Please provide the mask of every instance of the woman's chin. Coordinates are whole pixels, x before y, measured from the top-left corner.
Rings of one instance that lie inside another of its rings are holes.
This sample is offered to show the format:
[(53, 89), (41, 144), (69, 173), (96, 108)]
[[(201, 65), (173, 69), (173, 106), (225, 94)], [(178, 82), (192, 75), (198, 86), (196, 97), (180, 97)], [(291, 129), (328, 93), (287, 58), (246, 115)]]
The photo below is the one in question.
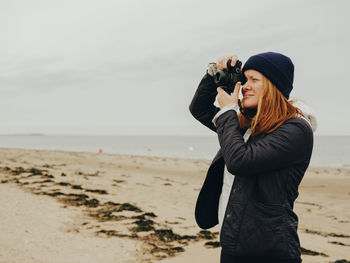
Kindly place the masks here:
[(257, 108), (257, 105), (252, 103), (247, 102), (249, 103), (243, 101), (243, 107), (246, 109), (253, 109)]

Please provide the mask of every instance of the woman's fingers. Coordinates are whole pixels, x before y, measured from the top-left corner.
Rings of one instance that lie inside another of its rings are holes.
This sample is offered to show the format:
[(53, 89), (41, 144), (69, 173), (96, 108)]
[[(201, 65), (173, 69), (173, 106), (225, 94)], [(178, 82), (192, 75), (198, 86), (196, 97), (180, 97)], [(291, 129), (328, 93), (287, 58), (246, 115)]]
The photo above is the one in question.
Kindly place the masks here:
[(238, 99), (239, 95), (239, 92), (241, 88), (241, 82), (237, 82), (235, 85), (235, 86), (232, 96), (237, 97)]
[(222, 89), (224, 88), (218, 87), (217, 88), (217, 92), (219, 93), (226, 92)]
[(231, 58), (231, 66), (233, 67), (236, 63), (236, 62), (238, 59), (237, 55), (232, 55)]
[(218, 59), (217, 64), (218, 71), (219, 70), (227, 70), (227, 62), (230, 58), (231, 60), (231, 66), (234, 66), (238, 58), (236, 54), (232, 55), (228, 55), (222, 56)]
[(218, 70), (222, 70), (225, 69), (226, 65), (223, 63), (226, 61), (226, 57), (228, 56), (221, 56), (218, 60)]
[(237, 82), (235, 86), (234, 90), (231, 96), (233, 97), (233, 102), (236, 104), (238, 104), (239, 97), (239, 93), (241, 88), (241, 82)]

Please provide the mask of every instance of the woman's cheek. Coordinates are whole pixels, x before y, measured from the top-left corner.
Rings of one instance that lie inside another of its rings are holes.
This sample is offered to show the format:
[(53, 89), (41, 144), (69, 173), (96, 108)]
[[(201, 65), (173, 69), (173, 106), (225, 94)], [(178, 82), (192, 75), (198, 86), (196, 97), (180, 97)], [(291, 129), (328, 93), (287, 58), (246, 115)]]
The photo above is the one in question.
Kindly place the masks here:
[(256, 108), (258, 104), (258, 100), (257, 96), (252, 96), (248, 97), (244, 99), (243, 98), (242, 104), (243, 102), (243, 107), (248, 108)]
[(249, 103), (249, 96), (248, 98), (244, 98), (243, 101), (243, 107), (248, 108), (250, 106)]

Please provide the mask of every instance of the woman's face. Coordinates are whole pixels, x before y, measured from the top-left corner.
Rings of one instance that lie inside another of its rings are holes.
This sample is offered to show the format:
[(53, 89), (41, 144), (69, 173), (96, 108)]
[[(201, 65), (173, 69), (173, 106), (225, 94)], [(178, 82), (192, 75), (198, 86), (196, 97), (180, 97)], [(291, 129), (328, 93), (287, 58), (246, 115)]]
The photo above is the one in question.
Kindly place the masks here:
[(263, 87), (263, 74), (255, 70), (251, 69), (244, 71), (247, 80), (245, 84), (244, 84), (242, 88), (243, 102), (243, 107), (246, 108), (252, 109), (253, 108), (257, 108), (258, 106), (259, 99), (261, 95)]

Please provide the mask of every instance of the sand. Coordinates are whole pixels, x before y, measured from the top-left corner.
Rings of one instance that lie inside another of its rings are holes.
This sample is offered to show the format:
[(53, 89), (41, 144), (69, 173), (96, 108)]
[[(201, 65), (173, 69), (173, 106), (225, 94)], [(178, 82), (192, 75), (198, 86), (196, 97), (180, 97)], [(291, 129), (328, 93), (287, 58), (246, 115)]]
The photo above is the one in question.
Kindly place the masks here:
[[(161, 262), (175, 263), (180, 262), (219, 262), (220, 249), (218, 239), (218, 226), (204, 232), (195, 224), (194, 213), (195, 201), (211, 161), (202, 160), (94, 153), (78, 153), (74, 152), (10, 149), (0, 149), (0, 262)], [(303, 262), (335, 262), (342, 259), (350, 260), (350, 169), (310, 167), (300, 187), (300, 194), (295, 205), (295, 210), (299, 217), (299, 235), (303, 249)]]

